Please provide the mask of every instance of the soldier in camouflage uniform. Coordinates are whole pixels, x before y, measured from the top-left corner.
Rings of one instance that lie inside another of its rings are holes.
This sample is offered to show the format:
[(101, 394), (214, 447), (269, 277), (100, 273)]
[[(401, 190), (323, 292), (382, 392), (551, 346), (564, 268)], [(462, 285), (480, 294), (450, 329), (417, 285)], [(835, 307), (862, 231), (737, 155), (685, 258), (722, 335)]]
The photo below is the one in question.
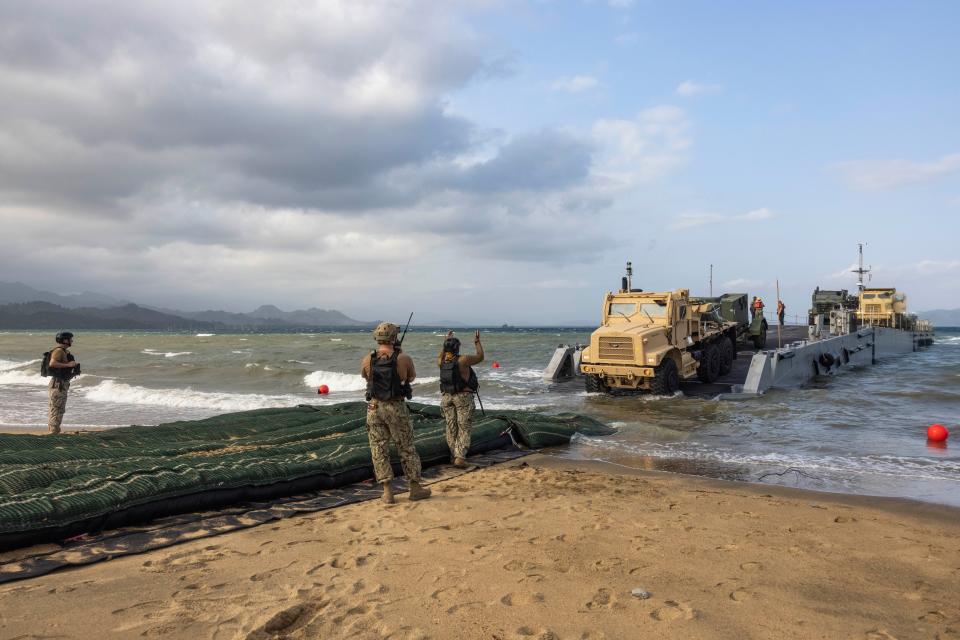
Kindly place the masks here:
[(484, 353), (478, 329), (475, 334), (475, 355), (460, 355), (460, 340), (454, 336), (453, 331), (449, 331), (438, 356), (438, 365), (440, 369), (441, 408), (446, 424), (446, 438), (451, 454), (451, 463), (460, 468), (467, 468), (466, 456), (470, 447), (472, 422), (475, 407), (474, 394), (478, 389), (477, 377), (471, 366), (483, 361)]
[(421, 463), (413, 443), (413, 432), (409, 411), (405, 402), (410, 393), (410, 383), (415, 379), (416, 373), (412, 359), (395, 345), (399, 332), (399, 326), (389, 323), (382, 323), (373, 331), (378, 348), (361, 361), (361, 374), (367, 381), (367, 428), (376, 481), (383, 485), (383, 501), (389, 505), (395, 502), (390, 483), (394, 476), (390, 460), (389, 444), (392, 439), (396, 445), (402, 468), (409, 484), (409, 500), (421, 500), (430, 497), (431, 491), (421, 485)]
[(57, 346), (51, 350), (47, 366), (51, 379), (48, 388), (48, 430), (50, 434), (59, 434), (65, 411), (70, 382), (75, 370), (79, 369), (79, 364), (68, 351), (73, 341), (73, 334), (69, 332), (59, 332), (55, 338)]

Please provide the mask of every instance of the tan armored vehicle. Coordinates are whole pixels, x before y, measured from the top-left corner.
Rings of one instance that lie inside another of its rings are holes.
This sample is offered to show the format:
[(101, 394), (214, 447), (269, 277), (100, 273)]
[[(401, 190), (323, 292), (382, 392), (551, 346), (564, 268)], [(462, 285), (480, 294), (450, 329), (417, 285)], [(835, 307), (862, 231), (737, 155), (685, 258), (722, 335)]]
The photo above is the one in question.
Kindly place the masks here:
[(715, 303), (692, 301), (686, 288), (670, 292), (646, 292), (629, 288), (630, 264), (620, 292), (605, 294), (602, 313), (602, 324), (591, 336), (590, 344), (581, 352), (580, 371), (586, 376), (585, 389), (594, 392), (608, 392), (614, 389), (650, 391), (658, 395), (669, 395), (678, 390), (680, 380), (696, 377), (705, 382), (712, 382), (729, 372), (735, 357), (739, 323), (723, 321)]

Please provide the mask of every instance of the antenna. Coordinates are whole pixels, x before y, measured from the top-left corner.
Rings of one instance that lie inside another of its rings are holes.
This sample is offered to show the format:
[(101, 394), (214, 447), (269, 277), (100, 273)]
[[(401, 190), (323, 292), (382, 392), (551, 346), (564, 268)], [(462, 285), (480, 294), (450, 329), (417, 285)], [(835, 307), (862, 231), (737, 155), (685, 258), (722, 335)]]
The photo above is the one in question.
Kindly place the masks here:
[(858, 243), (859, 251), (859, 255), (858, 268), (851, 271), (858, 274), (858, 289), (861, 293), (864, 289), (864, 275), (867, 275), (869, 280), (873, 277), (868, 275), (872, 270), (872, 266), (864, 269), (863, 254), (863, 248), (865, 243)]
[(710, 264), (710, 276), (709, 285), (710, 293), (710, 297), (713, 297), (713, 264)]

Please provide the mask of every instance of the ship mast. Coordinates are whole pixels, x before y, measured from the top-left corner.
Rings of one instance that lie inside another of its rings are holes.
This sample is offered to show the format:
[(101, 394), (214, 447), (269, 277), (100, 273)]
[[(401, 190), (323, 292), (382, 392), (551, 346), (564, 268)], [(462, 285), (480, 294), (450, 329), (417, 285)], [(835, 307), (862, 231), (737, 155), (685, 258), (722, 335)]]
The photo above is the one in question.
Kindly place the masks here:
[(852, 270), (852, 272), (858, 274), (858, 288), (859, 292), (863, 292), (864, 288), (864, 276), (871, 272), (872, 268), (864, 268), (863, 255), (863, 243), (858, 243), (859, 251), (859, 260), (857, 269)]

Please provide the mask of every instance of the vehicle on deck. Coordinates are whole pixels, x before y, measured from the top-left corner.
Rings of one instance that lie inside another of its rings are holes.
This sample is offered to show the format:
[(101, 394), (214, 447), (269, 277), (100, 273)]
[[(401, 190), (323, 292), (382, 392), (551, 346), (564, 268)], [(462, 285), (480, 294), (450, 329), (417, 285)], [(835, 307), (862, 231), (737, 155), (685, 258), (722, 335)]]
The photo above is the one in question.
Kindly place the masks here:
[(743, 331), (741, 323), (724, 320), (717, 304), (690, 297), (688, 289), (681, 289), (671, 292), (647, 292), (630, 288), (631, 269), (629, 262), (620, 292), (606, 294), (603, 305), (601, 326), (592, 333), (589, 346), (583, 349), (580, 359), (580, 372), (585, 375), (586, 390), (593, 392), (609, 392), (613, 390), (649, 391), (658, 395), (670, 395), (677, 391), (681, 380), (696, 377), (703, 382), (712, 382), (730, 371), (736, 354), (737, 342)]

